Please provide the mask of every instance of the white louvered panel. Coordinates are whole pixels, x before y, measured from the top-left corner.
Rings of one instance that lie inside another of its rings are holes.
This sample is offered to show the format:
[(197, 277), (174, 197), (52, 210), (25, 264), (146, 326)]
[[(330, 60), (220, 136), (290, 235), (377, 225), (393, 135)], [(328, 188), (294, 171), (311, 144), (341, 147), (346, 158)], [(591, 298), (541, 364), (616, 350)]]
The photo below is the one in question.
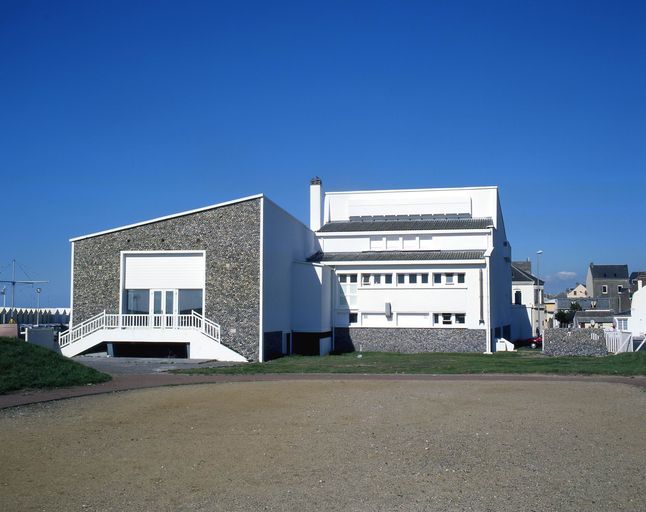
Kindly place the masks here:
[(125, 259), (124, 289), (152, 289), (156, 288), (169, 289), (203, 289), (205, 281), (205, 268), (204, 255), (200, 253), (157, 253), (153, 254), (126, 254)]

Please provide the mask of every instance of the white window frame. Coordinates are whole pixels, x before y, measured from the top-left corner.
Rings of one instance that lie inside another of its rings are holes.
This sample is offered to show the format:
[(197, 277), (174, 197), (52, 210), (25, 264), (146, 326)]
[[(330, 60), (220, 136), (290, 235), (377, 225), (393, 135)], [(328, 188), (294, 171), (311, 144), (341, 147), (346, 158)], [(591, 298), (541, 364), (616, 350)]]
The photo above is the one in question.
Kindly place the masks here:
[(608, 292), (608, 286), (606, 285), (602, 285), (601, 288), (601, 293), (603, 294), (607, 294)]

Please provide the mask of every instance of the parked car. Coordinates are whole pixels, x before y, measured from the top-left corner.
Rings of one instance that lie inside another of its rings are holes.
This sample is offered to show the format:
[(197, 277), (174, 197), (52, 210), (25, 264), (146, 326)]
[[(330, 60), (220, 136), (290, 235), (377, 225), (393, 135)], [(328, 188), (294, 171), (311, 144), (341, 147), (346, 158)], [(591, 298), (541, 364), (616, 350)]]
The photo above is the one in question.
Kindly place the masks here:
[(528, 339), (518, 340), (513, 343), (515, 348), (527, 346), (533, 349), (542, 348), (542, 342), (543, 344), (542, 336), (539, 335)]

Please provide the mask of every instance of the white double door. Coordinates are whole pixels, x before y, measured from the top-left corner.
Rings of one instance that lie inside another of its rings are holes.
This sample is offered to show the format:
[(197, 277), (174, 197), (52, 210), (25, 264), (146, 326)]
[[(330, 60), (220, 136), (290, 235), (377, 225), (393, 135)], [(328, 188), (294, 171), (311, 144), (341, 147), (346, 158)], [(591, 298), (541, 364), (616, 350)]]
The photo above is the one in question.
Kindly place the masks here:
[(177, 325), (178, 305), (178, 289), (150, 289), (150, 308), (151, 322), (153, 327), (163, 328), (168, 327), (174, 327)]

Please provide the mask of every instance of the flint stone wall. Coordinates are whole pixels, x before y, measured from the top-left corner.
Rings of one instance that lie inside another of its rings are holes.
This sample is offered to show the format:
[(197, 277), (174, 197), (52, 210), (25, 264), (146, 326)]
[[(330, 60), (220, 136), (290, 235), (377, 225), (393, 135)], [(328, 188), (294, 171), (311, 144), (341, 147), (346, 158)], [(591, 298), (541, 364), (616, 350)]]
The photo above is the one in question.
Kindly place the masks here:
[(357, 350), (368, 351), (411, 353), (430, 352), (468, 352), (483, 353), (486, 348), (486, 333), (485, 329), (439, 328), (375, 328), (352, 327), (348, 328), (335, 328), (334, 351), (349, 352)]
[(608, 354), (603, 329), (563, 329), (555, 328), (553, 329), (546, 329), (543, 335), (544, 354), (554, 356), (604, 356)]
[(77, 324), (105, 310), (109, 313), (118, 313), (120, 289), (120, 251), (204, 250), (206, 270), (205, 297), (205, 316), (221, 325), (221, 343), (251, 360), (258, 360), (258, 341), (260, 310), (260, 217), (261, 201), (259, 198), (81, 240), (74, 242), (73, 287), (73, 323)]

